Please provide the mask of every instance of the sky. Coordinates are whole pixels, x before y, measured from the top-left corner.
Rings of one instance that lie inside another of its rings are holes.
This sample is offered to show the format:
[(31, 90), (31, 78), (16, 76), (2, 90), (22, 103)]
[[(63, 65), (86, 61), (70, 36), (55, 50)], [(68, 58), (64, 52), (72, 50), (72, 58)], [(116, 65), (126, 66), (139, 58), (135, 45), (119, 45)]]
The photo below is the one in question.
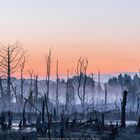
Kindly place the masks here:
[(28, 51), (28, 60), (26, 63), (26, 70), (32, 69), (41, 76), (45, 76), (45, 70), (44, 57), (48, 54), (49, 48), (52, 48), (52, 74), (55, 74), (55, 68), (57, 58), (59, 61), (59, 74), (64, 75), (69, 68), (71, 71), (75, 69), (79, 57), (87, 57), (89, 61), (88, 69), (88, 73), (96, 73), (100, 69), (101, 73), (106, 73), (123, 72), (127, 71), (132, 72), (137, 71), (140, 67), (140, 5), (140, 0), (0, 0), (0, 42), (5, 45), (14, 43), (19, 40), (23, 43), (23, 47)]

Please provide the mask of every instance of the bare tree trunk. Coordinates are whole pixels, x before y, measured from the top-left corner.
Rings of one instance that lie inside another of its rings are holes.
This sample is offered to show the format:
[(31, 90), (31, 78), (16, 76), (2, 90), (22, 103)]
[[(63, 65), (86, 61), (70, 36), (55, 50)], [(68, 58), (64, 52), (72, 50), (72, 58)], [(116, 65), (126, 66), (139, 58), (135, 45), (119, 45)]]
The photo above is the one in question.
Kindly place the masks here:
[(21, 83), (20, 88), (21, 86), (20, 91), (21, 89), (20, 93), (21, 91), (20, 104), (20, 109), (22, 110), (24, 102), (23, 98), (24, 94), (23, 96), (24, 83), (23, 73), (25, 65), (25, 56), (24, 58), (20, 65), (20, 79)]
[(61, 131), (60, 129), (61, 134), (59, 135), (61, 135), (61, 139), (64, 138), (64, 117), (62, 113), (61, 115)]
[(67, 77), (66, 90), (66, 96), (65, 109), (67, 113), (68, 115), (69, 113), (69, 89), (68, 91), (69, 85), (69, 70), (67, 70)]
[(92, 98), (93, 110), (94, 108), (94, 80), (93, 73), (91, 73), (92, 83)]
[(107, 85), (105, 83), (105, 110), (106, 112), (107, 104)]
[(104, 113), (102, 113), (102, 128), (104, 128)]
[(10, 49), (8, 46), (8, 53), (7, 51), (8, 55), (7, 53), (8, 57), (7, 55), (8, 59), (8, 63), (6, 64), (8, 64), (7, 75), (7, 97), (8, 95), (7, 99), (8, 107), (10, 110), (11, 98), (11, 92), (10, 88), (11, 78), (11, 71), (10, 67), (11, 69), (10, 63), (11, 65), (10, 60)]
[(138, 121), (135, 132), (138, 133), (140, 133), (140, 115)]
[(0, 76), (0, 88), (1, 94), (2, 106), (2, 110), (6, 109), (5, 108), (5, 98), (3, 90), (2, 78)]
[(139, 111), (140, 103), (140, 96), (139, 98), (140, 95), (138, 93), (137, 102), (137, 115), (139, 115)]
[(85, 72), (84, 81), (83, 90), (83, 94), (82, 105), (83, 114), (83, 118), (84, 120), (85, 112), (85, 103), (86, 91), (86, 85), (87, 77)]
[(86, 94), (86, 90), (87, 76), (87, 72), (88, 60), (86, 59), (84, 59), (83, 62), (84, 76), (83, 90), (83, 95), (82, 100), (83, 108), (82, 106), (83, 110), (83, 118), (84, 120), (85, 112), (85, 102)]
[(30, 103), (30, 101), (32, 97), (32, 92), (31, 92), (27, 100), (25, 97), (23, 97), (25, 101), (24, 103), (23, 110), (23, 124), (26, 124), (26, 120), (25, 116), (26, 110), (25, 111), (26, 107), (27, 102), (28, 103), (41, 114), (42, 113), (38, 108), (34, 106), (34, 103), (33, 105), (31, 101)]
[(21, 73), (21, 80), (20, 78), (21, 82), (21, 91), (20, 104), (21, 102), (20, 107), (21, 105), (20, 109), (23, 108), (23, 102), (24, 102), (22, 97), (24, 96), (23, 93), (23, 86), (24, 82), (22, 72)]
[[(30, 86), (29, 90), (31, 97), (30, 96), (30, 101), (33, 105), (34, 104), (34, 100), (33, 97), (34, 99), (33, 94), (33, 89), (32, 91), (33, 83), (33, 71), (29, 71), (30, 77)], [(32, 113), (33, 109), (32, 105), (29, 104), (30, 113)]]
[(83, 72), (83, 66), (82, 59), (81, 57), (78, 61), (77, 66), (76, 73), (78, 80), (78, 82), (77, 93), (80, 100), (81, 102), (82, 98), (80, 94), (80, 91), (81, 83)]
[(12, 82), (11, 83), (11, 87), (15, 95), (16, 102), (17, 106), (17, 110), (19, 113), (20, 107), (20, 101), (17, 94), (17, 87), (15, 85), (15, 88)]
[(23, 126), (27, 125), (26, 124), (26, 119), (25, 115), (26, 111), (25, 112), (26, 107), (25, 109), (26, 105), (27, 102), (25, 102), (23, 108), (23, 117), (22, 115), (23, 119)]
[(45, 60), (46, 62), (46, 84), (47, 90), (45, 96), (45, 101), (47, 114), (48, 124), (48, 137), (51, 138), (50, 129), (50, 122), (49, 124), (50, 120), (49, 109), (48, 107), (49, 103), (49, 93), (50, 83), (50, 79), (51, 65), (51, 51), (50, 49), (49, 53), (48, 57), (47, 55)]
[(56, 70), (56, 115), (58, 115), (59, 109), (59, 82), (58, 69), (58, 61), (57, 59)]
[[(34, 102), (37, 107), (38, 94), (38, 76), (35, 76), (34, 87), (35, 97)], [(36, 112), (37, 114), (37, 111)]]
[(126, 108), (127, 96), (128, 92), (125, 90), (123, 93), (123, 99), (121, 105), (121, 112), (122, 110), (121, 115), (121, 127), (124, 128), (125, 128), (126, 124), (125, 122), (126, 112)]
[(45, 115), (44, 117), (45, 113), (45, 102), (43, 100), (42, 105), (42, 125), (45, 121)]
[[(87, 58), (83, 58), (83, 60), (81, 57), (78, 61), (76, 72), (78, 80), (78, 84), (77, 91), (79, 99), (81, 103), (82, 110), (83, 116), (84, 118), (85, 110), (85, 106), (86, 92), (86, 87), (87, 75), (86, 74), (87, 70), (88, 62)], [(82, 79), (84, 80), (83, 83), (83, 91), (81, 94), (80, 90)]]

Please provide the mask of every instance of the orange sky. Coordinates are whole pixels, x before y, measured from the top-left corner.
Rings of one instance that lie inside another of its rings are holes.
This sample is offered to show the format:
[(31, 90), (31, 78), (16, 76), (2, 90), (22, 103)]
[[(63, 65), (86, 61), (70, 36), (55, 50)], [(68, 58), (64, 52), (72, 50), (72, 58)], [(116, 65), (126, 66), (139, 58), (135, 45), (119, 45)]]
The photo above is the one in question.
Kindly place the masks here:
[(26, 50), (28, 50), (28, 61), (26, 64), (26, 71), (32, 69), (42, 77), (45, 75), (45, 70), (44, 59), (50, 48), (52, 47), (52, 74), (55, 75), (55, 69), (56, 59), (60, 60), (59, 61), (59, 68), (60, 74), (64, 75), (68, 69), (75, 69), (76, 64), (79, 57), (87, 57), (89, 61), (88, 73), (92, 72), (97, 73), (98, 69), (100, 69), (102, 73), (125, 72), (133, 72), (137, 71), (140, 67), (140, 13), (140, 1), (136, 0), (119, 0), (115, 1), (111, 0), (67, 0), (53, 0), (49, 1), (43, 0), (26, 0), (22, 1), (16, 0), (8, 1), (10, 0), (6, 0), (0, 3), (0, 42), (5, 45), (9, 43), (12, 44), (18, 40), (20, 40)]
[[(55, 72), (56, 61), (58, 58), (59, 62), (59, 70), (60, 74), (64, 75), (66, 73), (67, 69), (74, 70), (76, 66), (78, 58), (83, 57), (87, 57), (89, 61), (88, 72), (89, 73), (93, 72), (97, 73), (98, 69), (100, 69), (102, 73), (124, 72), (131, 72), (138, 71), (139, 67), (140, 59), (139, 53), (140, 49), (138, 49), (140, 44), (140, 43), (135, 41), (136, 40), (129, 40), (129, 43), (125, 40), (117, 42), (115, 42), (112, 40), (103, 40), (103, 38), (100, 42), (100, 40), (86, 41), (85, 40), (70, 42), (65, 41), (61, 42), (57, 42), (52, 45), (50, 45), (47, 41), (38, 42), (32, 43), (34, 42), (28, 43), (24, 43), (25, 48), (28, 50), (28, 54), (29, 54), (27, 65), (27, 69), (34, 69), (34, 71), (38, 73), (41, 77), (44, 75), (45, 67), (44, 60), (45, 56), (48, 52), (49, 48), (52, 46), (52, 73), (54, 76)], [(39, 46), (40, 50), (39, 48), (35, 46)], [(33, 47), (28, 47), (28, 46), (32, 46)]]

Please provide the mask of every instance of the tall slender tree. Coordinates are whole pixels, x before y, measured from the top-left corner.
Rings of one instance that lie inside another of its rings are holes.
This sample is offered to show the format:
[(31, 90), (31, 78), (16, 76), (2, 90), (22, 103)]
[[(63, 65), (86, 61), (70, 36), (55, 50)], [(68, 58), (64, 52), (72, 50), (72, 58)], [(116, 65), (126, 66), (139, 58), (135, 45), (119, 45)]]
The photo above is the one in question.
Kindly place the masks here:
[(50, 120), (49, 107), (48, 108), (49, 104), (49, 98), (50, 86), (50, 82), (51, 68), (51, 50), (50, 50), (48, 55), (45, 57), (46, 71), (46, 86), (47, 90), (45, 94), (45, 101), (47, 114), (48, 122), (48, 137), (51, 138), (50, 131), (50, 122), (49, 124)]
[[(76, 73), (78, 81), (78, 85), (77, 89), (78, 97), (81, 103), (83, 113), (84, 115), (85, 110), (85, 106), (86, 94), (86, 90), (87, 76), (87, 70), (88, 62), (87, 58), (83, 58), (81, 57), (78, 61), (77, 66)], [(83, 90), (81, 93), (80, 89), (83, 82)]]
[(70, 98), (69, 91), (69, 70), (67, 70), (67, 76), (66, 89), (66, 96), (65, 109), (68, 114), (69, 112), (69, 102)]
[(23, 98), (24, 94), (23, 96), (24, 92), (23, 90), (24, 88), (24, 84), (25, 78), (24, 80), (23, 76), (25, 65), (25, 59), (26, 61), (25, 56), (20, 65), (20, 82), (21, 80), (20, 90), (21, 94), (20, 92), (20, 107), (21, 105), (20, 109), (22, 107), (23, 108), (24, 101)]
[(58, 69), (59, 65), (58, 67), (58, 61), (57, 59), (56, 66), (56, 113), (58, 116), (59, 108), (59, 67)]
[[(34, 103), (37, 107), (38, 94), (39, 93), (38, 90), (38, 77), (37, 73), (34, 77)], [(36, 112), (37, 112), (37, 111), (36, 110)]]

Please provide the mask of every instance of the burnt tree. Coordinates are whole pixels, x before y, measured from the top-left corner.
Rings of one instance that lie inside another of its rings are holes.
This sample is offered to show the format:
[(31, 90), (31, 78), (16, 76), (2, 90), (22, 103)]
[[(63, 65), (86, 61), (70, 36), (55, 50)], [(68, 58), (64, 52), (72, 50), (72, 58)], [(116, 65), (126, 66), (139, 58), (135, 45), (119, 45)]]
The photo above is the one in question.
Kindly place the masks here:
[[(77, 90), (78, 97), (81, 103), (83, 116), (84, 118), (85, 110), (85, 105), (86, 95), (86, 91), (87, 77), (87, 72), (86, 74), (87, 70), (88, 62), (87, 58), (81, 58), (78, 60), (77, 67), (77, 68), (75, 72), (76, 72), (77, 77), (78, 81), (78, 85)], [(83, 90), (81, 93), (80, 89), (82, 84), (83, 84)]]
[[(34, 103), (37, 107), (38, 94), (39, 94), (38, 89), (38, 75), (35, 75), (34, 82)], [(37, 111), (36, 112), (37, 114)]]
[(8, 103), (8, 107), (10, 108), (11, 98), (11, 78), (13, 74), (19, 70), (22, 59), (23, 60), (25, 53), (25, 51), (24, 51), (21, 43), (17, 41), (15, 44), (11, 45), (5, 46), (2, 44), (0, 44), (1, 45), (0, 58), (0, 68), (1, 76), (2, 76), (7, 79), (7, 93), (6, 98)]
[(23, 99), (24, 93), (23, 88), (24, 90), (24, 83), (25, 79), (23, 78), (23, 74), (25, 66), (25, 56), (20, 65), (20, 80), (21, 84), (20, 85), (20, 93), (21, 91), (20, 96), (20, 107), (21, 105), (20, 110), (22, 106), (23, 109), (24, 100)]
[(59, 78), (58, 65), (58, 61), (57, 59), (56, 68), (56, 115), (58, 115), (59, 109)]
[(104, 87), (105, 85), (105, 110), (106, 112), (107, 104), (107, 85), (105, 83)]
[(127, 96), (128, 92), (125, 90), (123, 93), (123, 99), (121, 103), (121, 127), (124, 128), (125, 128), (126, 124), (125, 122), (126, 114), (126, 110)]
[(70, 99), (69, 90), (69, 70), (67, 70), (67, 76), (66, 89), (66, 96), (65, 109), (68, 114), (69, 112), (69, 97)]
[(49, 107), (48, 108), (49, 104), (49, 98), (50, 86), (50, 82), (51, 68), (51, 50), (50, 50), (48, 55), (45, 57), (46, 71), (46, 89), (47, 87), (46, 92), (44, 96), (45, 96), (45, 102), (47, 115), (48, 125), (48, 137), (51, 138), (50, 129), (50, 122), (49, 124), (50, 120)]
[(45, 102), (43, 100), (42, 105), (42, 125), (45, 121), (45, 116), (44, 118), (45, 112)]

